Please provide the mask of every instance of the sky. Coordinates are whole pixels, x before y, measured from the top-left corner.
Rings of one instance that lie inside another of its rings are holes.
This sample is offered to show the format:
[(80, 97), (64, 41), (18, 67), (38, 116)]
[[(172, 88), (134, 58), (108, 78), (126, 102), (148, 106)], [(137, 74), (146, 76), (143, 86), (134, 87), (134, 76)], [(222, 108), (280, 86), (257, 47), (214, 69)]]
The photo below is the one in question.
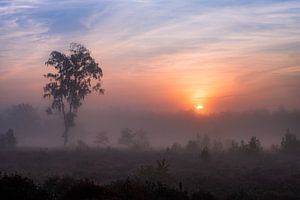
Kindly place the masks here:
[(105, 95), (92, 95), (85, 100), (85, 108), (116, 108), (132, 110), (173, 111), (194, 109), (198, 105), (204, 105), (203, 112), (212, 112), (235, 111), (260, 108), (275, 109), (281, 106), (291, 109), (300, 107), (300, 0), (147, 0), (0, 0), (0, 107), (23, 102), (43, 106), (50, 103), (42, 97), (43, 86), (47, 81), (42, 77), (49, 69), (44, 64), (52, 50), (58, 50), (66, 53), (71, 42), (81, 43), (88, 48), (104, 72), (103, 83)]

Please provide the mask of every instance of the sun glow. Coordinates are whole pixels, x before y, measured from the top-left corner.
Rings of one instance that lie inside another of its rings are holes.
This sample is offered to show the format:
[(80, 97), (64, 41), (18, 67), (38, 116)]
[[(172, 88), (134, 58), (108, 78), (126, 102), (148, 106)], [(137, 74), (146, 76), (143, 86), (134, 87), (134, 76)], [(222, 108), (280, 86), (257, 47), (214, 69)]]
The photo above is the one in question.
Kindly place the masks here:
[(196, 108), (198, 110), (203, 110), (204, 108), (204, 106), (202, 105), (197, 105)]

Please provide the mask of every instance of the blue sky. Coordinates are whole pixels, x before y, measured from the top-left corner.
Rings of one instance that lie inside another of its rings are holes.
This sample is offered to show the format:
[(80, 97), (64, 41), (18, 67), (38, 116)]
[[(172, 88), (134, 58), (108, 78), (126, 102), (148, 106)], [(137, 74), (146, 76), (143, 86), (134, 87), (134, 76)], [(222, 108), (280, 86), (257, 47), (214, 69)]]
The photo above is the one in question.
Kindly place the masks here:
[[(177, 108), (187, 107), (187, 104), (197, 104), (195, 99), (231, 95), (241, 98), (226, 100), (221, 103), (210, 103), (212, 107), (225, 107), (230, 110), (237, 104), (242, 108), (257, 107), (268, 107), (268, 100), (273, 99), (272, 108), (282, 104), (288, 107), (299, 107), (299, 102), (293, 99), (299, 98), (300, 50), (300, 1), (284, 0), (220, 0), (216, 1), (200, 0), (175, 0), (171, 1), (165, 0), (59, 0), (1, 0), (0, 8), (0, 91), (7, 96), (2, 104), (6, 104), (13, 99), (33, 100), (27, 95), (29, 91), (35, 91), (37, 100), (39, 90), (35, 83), (40, 81), (44, 62), (51, 51), (55, 49), (65, 51), (71, 41), (82, 43), (90, 49), (95, 57), (103, 65), (105, 77), (104, 82), (108, 91), (105, 105), (131, 107), (138, 104), (134, 100), (119, 101), (118, 94), (127, 92), (127, 88), (136, 87), (136, 93), (132, 92), (130, 96), (149, 95), (151, 99), (137, 105), (141, 107), (156, 107), (160, 103), (162, 108), (167, 104)], [(153, 91), (160, 87), (159, 91), (143, 94), (144, 90)], [(258, 102), (253, 105), (245, 95)], [(4, 84), (9, 84), (15, 92), (11, 92)], [(183, 96), (185, 100), (178, 101), (179, 96)], [(256, 93), (266, 93), (257, 97)], [(116, 80), (122, 80), (121, 86)], [(175, 89), (171, 90), (172, 85)]]

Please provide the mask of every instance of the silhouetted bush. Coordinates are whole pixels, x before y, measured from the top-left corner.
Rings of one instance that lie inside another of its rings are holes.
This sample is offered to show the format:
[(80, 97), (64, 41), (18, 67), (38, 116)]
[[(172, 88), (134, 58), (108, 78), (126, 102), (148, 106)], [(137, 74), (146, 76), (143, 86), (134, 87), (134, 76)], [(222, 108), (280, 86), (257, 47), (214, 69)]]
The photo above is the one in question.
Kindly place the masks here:
[(5, 134), (1, 134), (0, 137), (0, 149), (4, 149), (6, 150), (15, 148), (15, 147), (17, 143), (16, 136), (15, 138), (13, 129), (9, 129)]
[(157, 160), (157, 166), (155, 167), (151, 165), (145, 165), (138, 168), (135, 174), (135, 177), (137, 180), (145, 182), (145, 181), (152, 182), (158, 182), (166, 184), (170, 184), (173, 183), (173, 179), (170, 173), (169, 172), (169, 166), (170, 166), (165, 159), (161, 159), (163, 160)]
[(285, 134), (282, 139), (281, 143), (281, 147), (282, 151), (287, 152), (291, 152), (289, 153), (295, 152), (299, 152), (300, 150), (300, 140), (298, 140), (296, 135), (291, 133), (289, 129), (287, 129)]
[(22, 177), (18, 175), (5, 175), (0, 177), (0, 198), (7, 200), (100, 200), (104, 199), (109, 200), (190, 200), (216, 200), (210, 193), (198, 191), (190, 195), (181, 189), (174, 188), (158, 182), (157, 183), (151, 182), (141, 182), (134, 180), (129, 180), (131, 179), (117, 181), (107, 185), (99, 185), (87, 179), (81, 180), (77, 180), (70, 178), (59, 178), (57, 177), (49, 178), (41, 187), (36, 185), (31, 179)]
[(5, 175), (1, 175), (0, 180), (0, 199), (11, 200), (39, 200), (43, 199), (45, 200), (49, 199), (47, 195), (42, 189), (35, 185), (33, 181), (31, 179), (27, 178), (17, 175), (9, 175), (11, 176)]
[(62, 177), (51, 177), (45, 180), (43, 185), (42, 187), (44, 188), (50, 199), (62, 199), (65, 194), (75, 185), (77, 181), (74, 179), (70, 177), (66, 176), (61, 178)]
[(247, 153), (256, 154), (262, 151), (262, 148), (260, 140), (253, 136), (250, 140), (246, 147), (246, 151)]
[(191, 196), (191, 200), (216, 200), (216, 199), (211, 193), (199, 190), (199, 191), (192, 194)]
[(97, 185), (93, 182), (86, 179), (87, 180), (83, 180), (79, 181), (73, 185), (72, 186), (62, 197), (61, 199), (64, 200), (91, 200), (102, 199), (104, 198), (109, 199), (110, 196), (109, 196), (103, 187)]

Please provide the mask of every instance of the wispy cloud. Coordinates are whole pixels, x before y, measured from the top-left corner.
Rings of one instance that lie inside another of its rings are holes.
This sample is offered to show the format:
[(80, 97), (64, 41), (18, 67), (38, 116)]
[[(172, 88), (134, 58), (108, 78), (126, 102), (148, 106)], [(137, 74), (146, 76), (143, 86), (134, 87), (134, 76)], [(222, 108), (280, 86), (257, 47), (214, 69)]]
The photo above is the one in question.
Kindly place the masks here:
[[(297, 73), (289, 66), (300, 66), (299, 54), (300, 48), (300, 2), (295, 0), (254, 0), (250, 1), (242, 0), (213, 1), (209, 0), (196, 1), (168, 0), (71, 0), (5, 0), (0, 2), (0, 79), (10, 71), (31, 67), (36, 68), (42, 64), (51, 50), (56, 49), (65, 49), (69, 42), (81, 42), (90, 48), (94, 56), (104, 62), (111, 77), (119, 76), (138, 77), (142, 79), (157, 77), (162, 74), (164, 79), (181, 86), (206, 90), (222, 85), (222, 83), (243, 85), (249, 79), (256, 80), (260, 84), (268, 84), (270, 79), (280, 76), (285, 81), (288, 74), (282, 72)], [(268, 72), (268, 79), (261, 75), (276, 68), (276, 74)]]

